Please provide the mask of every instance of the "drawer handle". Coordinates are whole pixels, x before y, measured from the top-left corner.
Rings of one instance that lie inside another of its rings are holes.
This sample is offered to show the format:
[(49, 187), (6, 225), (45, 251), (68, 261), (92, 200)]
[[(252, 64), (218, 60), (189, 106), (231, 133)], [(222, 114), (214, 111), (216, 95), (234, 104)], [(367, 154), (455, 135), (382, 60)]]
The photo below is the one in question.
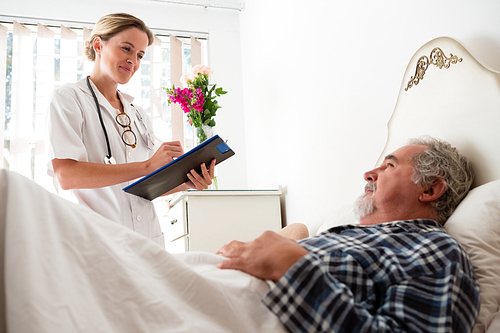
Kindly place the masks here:
[(179, 221), (176, 219), (170, 221), (171, 225), (173, 225)]

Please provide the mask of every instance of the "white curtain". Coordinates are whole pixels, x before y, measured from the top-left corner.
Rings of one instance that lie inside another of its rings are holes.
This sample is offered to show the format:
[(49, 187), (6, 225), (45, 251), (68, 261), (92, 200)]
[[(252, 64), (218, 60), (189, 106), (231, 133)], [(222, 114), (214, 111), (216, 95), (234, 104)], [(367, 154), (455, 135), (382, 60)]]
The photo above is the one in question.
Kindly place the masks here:
[[(0, 46), (0, 120), (3, 121), (3, 125), (0, 128), (0, 138), (2, 138), (1, 144), (0, 155), (0, 159), (2, 166), (5, 165), (4, 160), (5, 129), (6, 123), (6, 87), (7, 53), (5, 49), (2, 51)], [(6, 26), (0, 25), (0, 45), (7, 46), (7, 36), (8, 30)]]
[[(91, 30), (85, 27), (80, 28), (61, 26), (57, 27), (40, 24), (24, 24), (14, 21), (0, 25), (0, 118), (3, 122), (0, 131), (3, 144), (0, 153), (2, 167), (16, 171), (35, 181), (50, 191), (56, 191), (53, 179), (46, 174), (45, 142), (45, 116), (52, 91), (59, 85), (80, 80), (91, 72), (93, 63), (87, 60), (83, 53), (84, 41), (90, 38)], [(148, 50), (141, 63), (141, 67), (128, 84), (118, 88), (136, 97), (136, 103), (142, 106), (152, 118), (155, 132), (158, 137), (166, 141), (174, 139), (184, 142), (186, 150), (191, 148), (193, 144), (192, 132), (186, 125), (185, 116), (178, 106), (167, 106), (166, 95), (161, 87), (171, 87), (172, 83), (178, 87), (180, 76), (193, 66), (202, 62), (202, 48), (205, 42), (189, 36), (181, 37), (157, 35), (153, 44)]]
[[(176, 86), (180, 86), (180, 78), (182, 74), (182, 45), (181, 41), (174, 36), (170, 36), (170, 47), (171, 57), (170, 61), (171, 83)], [(184, 136), (182, 111), (179, 105), (175, 104), (176, 105), (172, 105), (172, 134), (174, 140), (178, 140)]]
[(34, 180), (46, 188), (49, 188), (52, 183), (50, 178), (46, 176), (46, 166), (44, 138), (45, 126), (45, 111), (47, 108), (51, 94), (55, 87), (55, 80), (54, 76), (55, 68), (55, 50), (54, 45), (55, 35), (54, 31), (38, 23), (37, 28), (37, 36), (36, 65), (35, 80), (36, 84), (35, 103), (36, 120), (35, 133), (36, 138), (34, 155), (35, 159), (32, 166), (34, 174)]
[(31, 34), (31, 30), (14, 21), (13, 26), (11, 89), (11, 105), (9, 129), (9, 168), (14, 170), (34, 180), (34, 172), (32, 166), (32, 156), (35, 141), (33, 95), (34, 95), (33, 82), (33, 50), (34, 46)]

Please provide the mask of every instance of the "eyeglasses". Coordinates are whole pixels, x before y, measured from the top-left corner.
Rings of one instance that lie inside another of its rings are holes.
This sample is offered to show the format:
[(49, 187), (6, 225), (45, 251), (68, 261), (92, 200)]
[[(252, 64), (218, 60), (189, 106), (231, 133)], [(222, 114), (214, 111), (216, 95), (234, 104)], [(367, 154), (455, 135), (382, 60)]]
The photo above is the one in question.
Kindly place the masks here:
[(120, 113), (116, 116), (115, 120), (116, 118), (117, 123), (125, 129), (121, 136), (122, 140), (124, 143), (132, 148), (135, 148), (137, 143), (137, 138), (135, 134), (132, 130), (130, 124), (131, 126), (131, 120), (129, 116), (125, 113), (123, 111), (117, 110)]

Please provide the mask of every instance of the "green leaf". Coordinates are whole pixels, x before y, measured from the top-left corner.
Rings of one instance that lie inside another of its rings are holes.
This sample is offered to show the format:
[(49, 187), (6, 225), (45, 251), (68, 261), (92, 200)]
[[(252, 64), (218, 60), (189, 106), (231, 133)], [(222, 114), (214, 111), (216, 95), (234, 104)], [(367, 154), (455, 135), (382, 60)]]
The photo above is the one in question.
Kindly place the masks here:
[(217, 88), (216, 91), (215, 91), (218, 96), (223, 95), (227, 93), (227, 91), (224, 91), (223, 88)]

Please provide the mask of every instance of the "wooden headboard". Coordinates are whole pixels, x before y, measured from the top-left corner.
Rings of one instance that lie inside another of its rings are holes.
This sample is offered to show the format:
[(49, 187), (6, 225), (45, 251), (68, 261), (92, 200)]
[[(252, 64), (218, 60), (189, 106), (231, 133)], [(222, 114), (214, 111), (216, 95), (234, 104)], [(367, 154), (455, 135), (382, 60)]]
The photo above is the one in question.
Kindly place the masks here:
[(471, 160), (475, 174), (474, 187), (496, 179), (500, 179), (500, 73), (487, 68), (477, 61), (471, 53), (458, 41), (448, 37), (441, 37), (430, 41), (420, 48), (411, 59), (404, 75), (397, 102), (391, 118), (388, 123), (388, 133), (386, 145), (377, 164), (381, 162), (386, 155), (407, 143), (408, 139), (425, 135), (429, 135), (449, 142), (458, 149)]

